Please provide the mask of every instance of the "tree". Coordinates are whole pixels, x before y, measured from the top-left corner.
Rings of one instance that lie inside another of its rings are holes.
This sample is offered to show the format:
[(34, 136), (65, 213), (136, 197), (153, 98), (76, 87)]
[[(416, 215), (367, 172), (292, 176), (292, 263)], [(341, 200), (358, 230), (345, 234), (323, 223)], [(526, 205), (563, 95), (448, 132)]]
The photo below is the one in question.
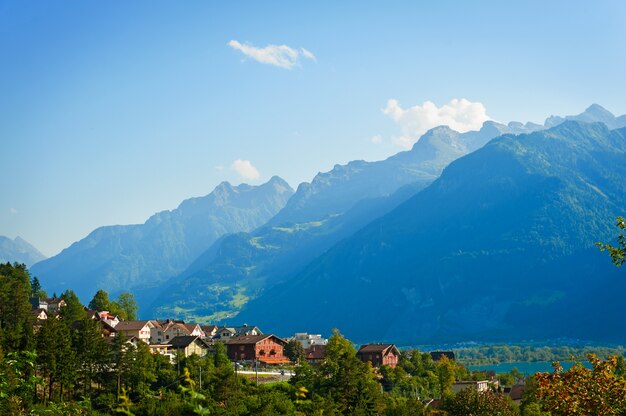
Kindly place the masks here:
[(108, 345), (102, 335), (102, 331), (98, 322), (87, 317), (79, 321), (74, 343), (74, 350), (77, 351), (77, 357), (79, 365), (78, 370), (78, 374), (83, 386), (83, 392), (86, 397), (92, 390), (93, 379), (100, 381), (103, 374), (107, 369), (108, 365), (107, 359), (108, 351)]
[(317, 375), (317, 382), (309, 390), (314, 389), (334, 404), (338, 413), (343, 414), (376, 414), (380, 412), (383, 406), (383, 399), (379, 385), (375, 378), (370, 365), (363, 362), (356, 357), (356, 351), (351, 342), (345, 338), (335, 329), (326, 346), (326, 359), (320, 366)]
[(599, 247), (600, 251), (606, 251), (611, 255), (612, 261), (615, 266), (621, 266), (626, 259), (626, 237), (623, 232), (626, 228), (626, 219), (618, 215), (616, 224), (620, 232), (617, 239), (618, 241), (617, 246), (614, 246), (600, 242), (595, 243)]
[(16, 263), (12, 265), (9, 263), (4, 264), (0, 264), (0, 340), (2, 348), (6, 353), (28, 349), (31, 345), (33, 338), (32, 328), (33, 324), (32, 307), (29, 301), (29, 297), (32, 291), (29, 274), (25, 265)]
[(452, 385), (454, 384), (456, 377), (456, 368), (455, 363), (450, 360), (444, 355), (436, 364), (436, 372), (438, 381), (439, 391), (440, 397), (444, 398), (443, 397), (451, 393)]
[(449, 416), (491, 416), (495, 415), (508, 416), (514, 416), (519, 414), (516, 405), (506, 397), (494, 393), (490, 390), (479, 392), (472, 388), (466, 388), (455, 395), (446, 399), (443, 408), (447, 411)]
[(36, 298), (46, 298), (47, 294), (42, 288), (38, 278), (35, 276), (32, 280), (31, 284), (32, 288), (32, 290), (31, 297)]
[(284, 349), (285, 355), (293, 362), (299, 363), (305, 358), (305, 354), (304, 349), (301, 343), (295, 339), (291, 339), (287, 344)]
[(70, 329), (75, 322), (79, 321), (86, 317), (86, 313), (84, 307), (81, 303), (78, 297), (73, 290), (68, 289), (60, 296), (66, 303), (66, 305), (60, 309), (60, 314), (61, 318)]
[(589, 369), (579, 364), (573, 366), (568, 370), (564, 372), (558, 361), (553, 364), (555, 370), (553, 374), (545, 373), (537, 373), (535, 376), (538, 386), (535, 394), (543, 409), (549, 411), (554, 415), (579, 415), (583, 416), (608, 415), (622, 415), (626, 410), (626, 380), (616, 373), (617, 357), (612, 357), (603, 361), (592, 354), (588, 354), (588, 359), (591, 363), (593, 368)]
[(109, 299), (108, 293), (100, 288), (95, 294), (91, 301), (89, 302), (88, 307), (93, 310), (98, 311), (111, 311), (111, 302)]
[(128, 292), (123, 292), (119, 294), (118, 299), (111, 303), (111, 313), (118, 315), (121, 318), (125, 320), (136, 320), (137, 318), (138, 306), (133, 294)]

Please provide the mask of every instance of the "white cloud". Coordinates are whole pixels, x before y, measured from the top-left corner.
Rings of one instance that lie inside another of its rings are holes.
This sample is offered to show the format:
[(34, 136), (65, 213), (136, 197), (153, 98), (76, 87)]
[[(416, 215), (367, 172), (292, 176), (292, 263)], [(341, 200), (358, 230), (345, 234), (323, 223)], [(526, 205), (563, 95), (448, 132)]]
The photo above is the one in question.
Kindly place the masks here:
[(484, 105), (479, 102), (471, 102), (465, 99), (453, 99), (448, 103), (438, 108), (432, 101), (427, 101), (422, 104), (403, 109), (397, 100), (391, 98), (382, 111), (399, 125), (401, 129), (401, 136), (394, 137), (393, 142), (400, 146), (409, 148), (428, 130), (436, 126), (445, 125), (456, 131), (463, 132), (474, 130), (479, 130), (484, 122), (491, 119), (486, 113)]
[(260, 178), (260, 174), (258, 170), (252, 164), (249, 160), (245, 160), (237, 159), (231, 165), (232, 169), (236, 171), (243, 179), (248, 180), (257, 180)]
[(17, 214), (18, 212), (19, 211), (15, 208), (12, 207), (8, 209), (9, 213), (12, 214)]
[(306, 49), (302, 48), (300, 50), (292, 48), (286, 45), (268, 45), (264, 47), (256, 47), (248, 43), (243, 44), (234, 39), (228, 42), (229, 46), (241, 52), (245, 55), (261, 63), (273, 65), (287, 69), (292, 69), (298, 64), (301, 57), (307, 58), (317, 62), (314, 54)]
[(383, 139), (381, 135), (375, 135), (370, 138), (371, 143), (375, 144), (379, 144), (382, 143)]

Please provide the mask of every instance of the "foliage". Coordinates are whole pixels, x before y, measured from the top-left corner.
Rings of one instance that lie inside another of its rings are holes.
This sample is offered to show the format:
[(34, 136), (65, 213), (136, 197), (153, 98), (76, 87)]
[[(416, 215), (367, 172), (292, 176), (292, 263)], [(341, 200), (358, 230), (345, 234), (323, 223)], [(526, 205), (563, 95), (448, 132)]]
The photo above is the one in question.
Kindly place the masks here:
[(519, 414), (517, 407), (505, 396), (498, 395), (489, 390), (481, 392), (479, 392), (472, 388), (466, 388), (458, 393), (454, 396), (445, 400), (443, 408), (447, 411), (449, 416), (493, 416), (497, 415), (504, 416), (514, 416)]
[(110, 304), (110, 312), (115, 315), (118, 315), (121, 319), (126, 320), (137, 320), (138, 306), (133, 294), (128, 292), (123, 292), (119, 294), (117, 299)]
[(6, 352), (27, 350), (32, 346), (33, 334), (33, 317), (31, 311), (32, 307), (29, 301), (29, 297), (32, 291), (29, 273), (24, 264), (0, 264), (0, 347)]
[(291, 339), (287, 344), (284, 349), (284, 355), (286, 356), (293, 362), (299, 363), (304, 360), (305, 356), (304, 348), (300, 342), (295, 339)]
[(617, 246), (614, 246), (600, 242), (595, 243), (599, 247), (600, 251), (607, 251), (611, 257), (612, 261), (615, 266), (621, 266), (626, 259), (626, 237), (623, 232), (626, 230), (626, 220), (624, 217), (618, 216), (616, 220), (616, 224), (620, 232), (617, 238)]
[(589, 353), (595, 354), (601, 358), (607, 358), (615, 355), (619, 356), (623, 355), (626, 351), (623, 347), (608, 347), (590, 346), (576, 347), (564, 345), (560, 346), (507, 345), (481, 345), (483, 346), (461, 348), (454, 350), (458, 361), (466, 365), (474, 365), (495, 364), (509, 362), (537, 362), (542, 361), (546, 362), (563, 361), (574, 359), (579, 360), (585, 359)]
[(604, 361), (591, 354), (588, 358), (594, 369), (589, 369), (579, 364), (564, 372), (558, 361), (554, 363), (554, 373), (539, 373), (535, 375), (538, 385), (536, 396), (543, 409), (550, 411), (554, 415), (618, 415), (626, 412), (626, 379), (616, 374), (617, 358), (612, 357)]
[(88, 305), (89, 308), (96, 311), (111, 311), (111, 302), (108, 294), (105, 290), (99, 289), (94, 295), (94, 296)]

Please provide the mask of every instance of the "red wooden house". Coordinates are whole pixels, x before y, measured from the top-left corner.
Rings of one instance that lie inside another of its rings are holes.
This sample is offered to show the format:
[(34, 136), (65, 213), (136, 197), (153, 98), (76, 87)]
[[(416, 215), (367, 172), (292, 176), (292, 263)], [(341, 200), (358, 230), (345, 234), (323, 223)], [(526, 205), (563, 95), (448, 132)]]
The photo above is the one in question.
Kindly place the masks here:
[(262, 363), (269, 364), (279, 364), (288, 363), (289, 359), (284, 356), (283, 352), (286, 341), (274, 335), (253, 335), (230, 338), (225, 343), (229, 358), (234, 361), (257, 360)]
[(373, 367), (379, 367), (383, 365), (394, 367), (397, 365), (399, 359), (400, 353), (394, 344), (368, 344), (362, 346), (357, 353), (357, 357), (364, 362), (371, 362)]

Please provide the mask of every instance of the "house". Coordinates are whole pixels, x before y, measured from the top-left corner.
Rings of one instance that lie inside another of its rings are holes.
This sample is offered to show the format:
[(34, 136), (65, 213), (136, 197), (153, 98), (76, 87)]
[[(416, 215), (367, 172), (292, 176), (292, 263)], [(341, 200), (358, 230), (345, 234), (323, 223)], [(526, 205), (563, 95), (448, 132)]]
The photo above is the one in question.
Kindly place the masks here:
[(279, 364), (288, 363), (289, 359), (284, 356), (283, 352), (286, 341), (274, 335), (250, 335), (231, 338), (225, 341), (229, 358), (234, 361), (247, 360), (256, 360), (266, 364)]
[(313, 345), (304, 350), (306, 359), (309, 364), (315, 366), (321, 364), (324, 360), (326, 356), (326, 345)]
[(505, 389), (505, 394), (509, 396), (513, 402), (517, 404), (518, 405), (522, 404), (521, 403), (526, 386), (522, 384), (515, 384), (517, 385), (513, 385), (510, 389)]
[(454, 361), (455, 359), (455, 355), (453, 351), (431, 351), (430, 354), (433, 361), (437, 361), (441, 360), (444, 356), (449, 360)]
[(301, 343), (303, 349), (307, 349), (314, 345), (325, 345), (328, 343), (328, 339), (322, 338), (321, 334), (296, 333), (293, 337), (288, 340), (295, 340)]
[(48, 317), (48, 315), (45, 309), (42, 308), (38, 308), (34, 310), (33, 309), (32, 313), (35, 319), (38, 321), (46, 320)]
[(136, 321), (120, 321), (115, 327), (116, 333), (122, 334), (126, 337), (130, 339), (134, 337), (148, 344), (150, 343), (150, 339), (151, 329), (155, 327), (154, 321), (146, 320), (138, 320)]
[(115, 328), (106, 321), (104, 320), (100, 320), (102, 321), (99, 321), (102, 332), (103, 337), (108, 338), (112, 338), (116, 336), (117, 332)]
[(205, 339), (206, 338), (214, 338), (217, 333), (217, 331), (219, 327), (215, 325), (207, 325), (205, 326), (201, 326), (201, 330), (203, 331)]
[(176, 337), (185, 335), (192, 336), (204, 337), (204, 333), (198, 324), (185, 324), (184, 321), (174, 320), (159, 321), (157, 325), (151, 329), (151, 334), (150, 339), (152, 344), (166, 343), (170, 340)]
[(167, 343), (167, 352), (176, 356), (182, 356), (187, 357), (194, 354), (201, 357), (206, 355), (211, 348), (200, 336), (183, 335), (175, 337)]
[(368, 344), (361, 346), (357, 353), (357, 357), (364, 362), (371, 362), (373, 367), (379, 367), (383, 365), (394, 367), (397, 365), (399, 359), (400, 353), (396, 346), (392, 344)]
[(47, 315), (53, 314), (57, 314), (62, 307), (66, 306), (66, 302), (61, 298), (55, 298), (57, 297), (49, 298), (40, 298), (36, 297), (30, 299), (31, 304), (33, 307), (33, 309), (43, 309), (49, 314)]
[(242, 326), (227, 327), (223, 326), (219, 327), (216, 331), (215, 338), (223, 340), (237, 337), (250, 336), (263, 335), (263, 333), (258, 327), (254, 326), (248, 326), (246, 323)]
[(452, 389), (455, 394), (463, 390), (468, 388), (472, 388), (478, 392), (481, 392), (489, 390), (489, 380), (481, 380), (477, 381), (471, 380), (469, 381), (457, 381), (452, 385)]

